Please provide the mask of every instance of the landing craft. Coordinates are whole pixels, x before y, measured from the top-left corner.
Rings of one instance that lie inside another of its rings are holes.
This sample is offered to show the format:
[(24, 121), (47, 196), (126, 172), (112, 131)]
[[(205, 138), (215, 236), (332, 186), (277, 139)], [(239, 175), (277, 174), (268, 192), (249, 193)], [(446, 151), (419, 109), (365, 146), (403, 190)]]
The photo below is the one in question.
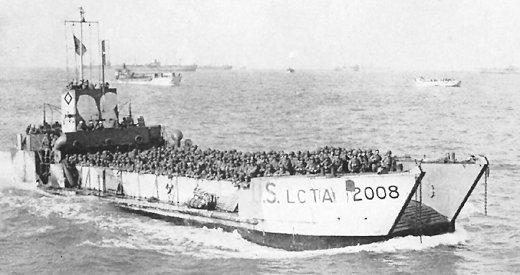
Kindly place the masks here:
[(182, 78), (181, 74), (173, 72), (171, 73), (156, 72), (146, 73), (140, 73), (134, 72), (130, 70), (123, 64), (123, 68), (116, 71), (115, 79), (116, 78), (117, 83), (132, 84), (157, 85), (162, 86), (179, 86)]
[(461, 82), (460, 80), (452, 79), (425, 79), (424, 77), (420, 77), (415, 79), (415, 84), (419, 87), (431, 87), (435, 86), (440, 87), (459, 87), (461, 86)]
[[(129, 107), (129, 115), (121, 120), (116, 90), (102, 81), (94, 86), (83, 80), (83, 74), (81, 69), (80, 84), (73, 83), (61, 92), (61, 123), (49, 124), (44, 119), (42, 127), (29, 127), (24, 134), (17, 134), (17, 145), (11, 157), (17, 182), (29, 182), (50, 193), (62, 194), (95, 195), (110, 201), (123, 210), (166, 220), (179, 224), (236, 230), (245, 239), (261, 245), (289, 250), (308, 250), (332, 248), (376, 242), (407, 235), (436, 235), (455, 231), (455, 221), (481, 178), (487, 179), (488, 160), (483, 156), (472, 156), (462, 161), (456, 160), (454, 156), (436, 161), (424, 161), (408, 158), (399, 160), (403, 168), (377, 173), (346, 173), (335, 175), (297, 175), (263, 176), (252, 178), (249, 184), (237, 185), (230, 180), (203, 179), (184, 176), (132, 172), (118, 167), (109, 168), (98, 162), (90, 165), (73, 165), (65, 155), (89, 152), (99, 154), (108, 151), (128, 152), (133, 150), (165, 145), (164, 128), (160, 126), (146, 126), (142, 117), (135, 124)], [(182, 132), (174, 131), (172, 147), (193, 146), (189, 140), (182, 141)], [(80, 10), (80, 21), (67, 21), (81, 25), (87, 23)], [(84, 52), (83, 47), (77, 47), (79, 54)], [(81, 34), (78, 45), (83, 43)]]
[(152, 71), (157, 72), (172, 72), (170, 71), (179, 72), (194, 72), (198, 69), (198, 65), (194, 64), (188, 65), (175, 64), (169, 65), (163, 65), (156, 59), (155, 58), (154, 62), (148, 64), (142, 65), (126, 65), (127, 68), (131, 70), (144, 71), (148, 72)]

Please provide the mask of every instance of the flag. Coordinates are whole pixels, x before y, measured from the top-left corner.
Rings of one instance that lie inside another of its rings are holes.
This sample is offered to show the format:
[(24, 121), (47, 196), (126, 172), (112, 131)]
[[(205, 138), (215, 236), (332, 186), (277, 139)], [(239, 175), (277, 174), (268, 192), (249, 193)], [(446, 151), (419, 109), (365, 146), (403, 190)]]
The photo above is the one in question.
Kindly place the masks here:
[(106, 59), (105, 54), (106, 56), (105, 47), (105, 40), (102, 40), (101, 44), (102, 48), (102, 65), (106, 65)]
[[(79, 55), (85, 54), (85, 53), (87, 50), (84, 44), (82, 44), (78, 38), (74, 35), (73, 34), (75, 48), (75, 52)], [(80, 45), (79, 47), (80, 43), (82, 48), (82, 52), (81, 54)]]
[(118, 105), (116, 104), (113, 110), (115, 114), (116, 118), (115, 124), (113, 125), (118, 126), (119, 126), (119, 114)]
[(118, 104), (117, 106), (116, 104), (113, 110), (116, 116), (117, 119), (119, 115), (118, 106)]

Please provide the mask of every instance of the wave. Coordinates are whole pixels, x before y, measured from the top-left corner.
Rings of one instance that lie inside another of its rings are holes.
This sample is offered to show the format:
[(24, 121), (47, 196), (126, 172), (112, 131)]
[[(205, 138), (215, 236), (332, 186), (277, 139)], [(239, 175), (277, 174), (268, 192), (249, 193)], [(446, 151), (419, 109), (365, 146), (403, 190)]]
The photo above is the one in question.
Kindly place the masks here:
[[(90, 196), (75, 196), (67, 197), (50, 195), (40, 190), (3, 189), (0, 204), (6, 207), (5, 211), (11, 212), (21, 216), (16, 217), (10, 216), (21, 221), (29, 221), (35, 219), (39, 223), (30, 223), (31, 229), (17, 233), (22, 237), (28, 234), (43, 235), (57, 231), (62, 232), (61, 224), (71, 224), (81, 227), (83, 231), (82, 236), (90, 236), (86, 239), (80, 238), (76, 246), (92, 246), (104, 248), (127, 249), (143, 251), (153, 251), (167, 256), (182, 255), (205, 259), (268, 259), (307, 258), (325, 255), (350, 254), (362, 252), (385, 253), (401, 251), (410, 251), (425, 250), (439, 246), (453, 246), (464, 244), (467, 239), (467, 232), (458, 228), (456, 232), (437, 236), (423, 236), (422, 238), (413, 236), (394, 238), (383, 242), (333, 249), (310, 251), (293, 252), (261, 246), (244, 240), (237, 232), (225, 232), (219, 229), (200, 228), (175, 225), (167, 222), (120, 211), (109, 202)], [(64, 232), (74, 239), (76, 232)]]
[[(230, 259), (234, 258), (247, 259), (275, 259), (298, 258), (311, 258), (319, 256), (328, 256), (342, 254), (355, 254), (361, 252), (386, 253), (427, 250), (439, 246), (458, 246), (466, 243), (468, 237), (465, 229), (459, 229), (455, 232), (436, 236), (411, 236), (395, 238), (382, 242), (341, 248), (307, 251), (288, 251), (256, 245), (241, 238), (237, 231), (230, 233), (215, 229), (202, 228), (202, 229), (177, 226), (170, 226), (169, 231), (161, 231), (161, 226), (153, 225), (153, 228), (145, 228), (152, 225), (134, 224), (135, 232), (131, 232), (128, 238), (106, 238), (98, 242), (85, 242), (79, 245), (87, 245), (106, 248), (122, 248), (140, 250), (152, 250), (162, 254), (172, 256), (181, 254), (206, 259)], [(154, 230), (154, 233), (150, 232), (149, 229)]]
[(411, 236), (395, 238), (383, 242), (333, 249), (294, 252), (257, 245), (244, 240), (237, 232), (225, 232), (219, 229), (214, 229), (179, 226), (163, 221), (154, 220), (149, 218), (127, 214), (123, 216), (100, 220), (99, 226), (111, 232), (111, 237), (104, 238), (97, 242), (85, 242), (81, 244), (106, 248), (122, 248), (140, 250), (152, 250), (159, 253), (170, 256), (182, 254), (205, 259), (231, 259), (235, 258), (246, 259), (267, 259), (306, 258), (326, 255), (347, 254), (365, 252), (384, 253), (402, 251), (410, 251), (425, 250), (442, 245), (447, 246), (453, 246), (464, 244), (467, 239), (467, 232), (463, 229), (458, 229), (456, 232), (437, 236), (425, 236), (421, 237)]
[(0, 151), (0, 167), (2, 167), (2, 173), (0, 173), (0, 189), (5, 188), (12, 187), (15, 185), (13, 172), (14, 170), (11, 159), (11, 153), (7, 151)]

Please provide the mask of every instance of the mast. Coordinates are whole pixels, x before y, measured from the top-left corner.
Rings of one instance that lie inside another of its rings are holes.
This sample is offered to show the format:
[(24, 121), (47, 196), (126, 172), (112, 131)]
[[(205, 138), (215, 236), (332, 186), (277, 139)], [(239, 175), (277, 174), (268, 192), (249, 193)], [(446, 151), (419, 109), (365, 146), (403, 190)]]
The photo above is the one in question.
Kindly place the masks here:
[(80, 47), (79, 45), (80, 51), (80, 80), (84, 80), (83, 67), (83, 27), (82, 29), (83, 24), (85, 21), (84, 14), (85, 12), (82, 7), (79, 8), (80, 12)]
[(105, 78), (104, 72), (106, 60), (105, 44), (105, 40), (103, 40), (101, 41), (102, 55), (101, 66), (102, 72), (101, 77), (102, 75), (101, 85), (103, 93), (104, 95)]
[(44, 102), (43, 107), (43, 125), (45, 125), (46, 121), (46, 105)]
[(80, 77), (79, 81), (84, 79), (83, 62), (84, 49), (83, 48), (83, 24), (99, 24), (99, 22), (97, 21), (86, 21), (85, 17), (84, 16), (85, 12), (83, 8), (81, 7), (79, 8), (80, 14), (80, 19), (79, 21), (75, 20), (65, 20), (65, 24), (69, 23), (73, 24), (78, 23), (80, 26), (79, 50), (80, 60)]

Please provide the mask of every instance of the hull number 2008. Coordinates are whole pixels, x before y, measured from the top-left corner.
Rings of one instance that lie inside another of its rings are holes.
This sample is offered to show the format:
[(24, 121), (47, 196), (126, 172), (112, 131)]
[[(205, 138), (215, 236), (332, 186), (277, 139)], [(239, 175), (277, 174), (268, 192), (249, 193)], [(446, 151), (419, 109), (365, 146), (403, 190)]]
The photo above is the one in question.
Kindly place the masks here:
[(353, 196), (354, 201), (371, 200), (378, 198), (379, 199), (383, 199), (390, 198), (395, 199), (399, 197), (398, 187), (394, 185), (391, 185), (386, 188), (382, 186), (374, 187), (366, 187), (362, 189), (358, 187), (354, 187), (354, 198)]
[(276, 183), (268, 182), (265, 186), (265, 196), (262, 202), (271, 204), (276, 203), (286, 203), (290, 204), (297, 203), (303, 204), (310, 203), (335, 203), (339, 201), (349, 202), (349, 197), (351, 202), (392, 199), (396, 199), (400, 196), (398, 188), (396, 185), (383, 186), (376, 186), (356, 187), (353, 182), (346, 183), (346, 191), (345, 196), (340, 195), (333, 187), (329, 187), (303, 188), (304, 189), (296, 188), (283, 188), (277, 189)]

